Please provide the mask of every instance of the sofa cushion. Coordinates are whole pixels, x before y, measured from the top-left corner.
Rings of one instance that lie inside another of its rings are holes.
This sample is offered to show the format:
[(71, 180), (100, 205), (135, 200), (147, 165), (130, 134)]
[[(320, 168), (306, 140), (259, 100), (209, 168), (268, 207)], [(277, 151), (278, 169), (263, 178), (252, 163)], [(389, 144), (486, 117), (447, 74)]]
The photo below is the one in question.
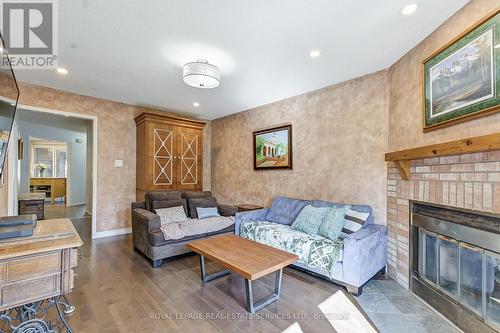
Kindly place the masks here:
[(296, 218), (300, 212), (306, 205), (311, 204), (311, 201), (296, 199), (289, 198), (285, 197), (275, 197), (270, 208), (267, 213), (266, 220), (272, 222), (278, 223), (280, 224), (291, 225)]
[(299, 263), (302, 263), (309, 267), (317, 269), (327, 276), (332, 277), (332, 270), (336, 262), (342, 261), (342, 253), (343, 241), (339, 240), (333, 241), (319, 235), (313, 236), (293, 229), (289, 226), (274, 223), (265, 221), (248, 221), (242, 223), (240, 227), (240, 236), (257, 242), (295, 254), (299, 257)]
[(234, 233), (234, 224), (227, 227), (219, 230), (207, 233), (203, 233), (201, 234), (188, 236), (178, 239), (173, 239), (165, 240), (162, 231), (158, 228), (153, 229), (152, 231), (148, 233), (148, 243), (152, 246), (159, 246), (189, 241), (203, 238), (221, 234), (230, 233)]
[[(374, 223), (374, 219), (373, 210), (370, 206), (366, 205), (361, 205), (351, 204), (351, 210), (362, 213), (368, 213), (369, 215), (364, 224), (363, 223), (363, 228), (369, 225)], [(313, 201), (312, 206), (317, 207), (340, 207), (345, 205), (346, 204), (335, 203), (327, 201), (318, 200), (314, 200), (316, 201)]]
[(197, 218), (197, 213), (196, 208), (199, 207), (217, 207), (217, 202), (215, 197), (209, 196), (211, 197), (193, 198), (188, 199), (188, 203), (189, 215), (192, 218)]
[(146, 210), (153, 212), (153, 202), (156, 201), (163, 201), (175, 199), (182, 199), (181, 192), (177, 191), (159, 191), (157, 192), (147, 192), (145, 196), (146, 208)]
[(310, 235), (316, 235), (325, 217), (332, 208), (326, 207), (313, 207), (310, 205), (306, 205), (301, 211), (297, 217), (294, 221), (292, 225), (292, 229), (304, 232)]
[(319, 226), (318, 234), (327, 238), (331, 240), (336, 240), (340, 237), (342, 230), (344, 226), (345, 216), (347, 212), (351, 207), (350, 205), (339, 207), (332, 207), (327, 213), (320, 227)]
[(160, 218), (160, 222), (161, 226), (166, 225), (164, 224), (179, 222), (187, 221), (187, 217), (184, 210), (183, 206), (173, 206), (175, 207), (162, 208), (156, 209), (155, 212)]
[(184, 191), (186, 192), (182, 192), (182, 198), (186, 199), (187, 200), (191, 198), (198, 198), (211, 197), (212, 195), (210, 191)]
[(204, 237), (206, 234), (188, 236), (178, 239), (173, 239), (165, 240), (165, 239), (161, 230), (161, 229), (157, 228), (148, 233), (148, 241), (150, 245), (155, 246), (159, 246), (187, 241), (192, 240), (198, 239)]
[(157, 209), (166, 208), (172, 207), (183, 206), (186, 216), (188, 215), (187, 203), (185, 199), (172, 199), (174, 200), (154, 201), (153, 202), (153, 212)]
[(218, 212), (218, 211), (217, 207), (196, 207), (196, 208), (198, 219), (204, 219), (212, 217), (216, 217), (221, 216)]

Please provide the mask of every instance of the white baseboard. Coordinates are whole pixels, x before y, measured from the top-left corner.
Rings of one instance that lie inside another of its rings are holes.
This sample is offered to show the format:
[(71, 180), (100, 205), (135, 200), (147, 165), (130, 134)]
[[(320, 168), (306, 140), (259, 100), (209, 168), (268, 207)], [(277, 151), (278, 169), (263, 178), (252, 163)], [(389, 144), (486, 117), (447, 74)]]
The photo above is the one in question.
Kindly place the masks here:
[(132, 232), (131, 226), (127, 228), (115, 229), (111, 230), (103, 231), (100, 231), (96, 232), (93, 238), (95, 239), (100, 238), (115, 236), (119, 235), (128, 234)]

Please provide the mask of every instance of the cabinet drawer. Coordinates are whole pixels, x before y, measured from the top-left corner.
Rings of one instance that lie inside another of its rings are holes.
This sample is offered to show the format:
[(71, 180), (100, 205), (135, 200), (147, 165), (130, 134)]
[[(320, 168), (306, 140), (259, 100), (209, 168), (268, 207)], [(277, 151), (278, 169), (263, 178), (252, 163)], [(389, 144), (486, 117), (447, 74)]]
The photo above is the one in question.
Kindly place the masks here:
[(74, 288), (74, 284), (76, 275), (74, 269), (71, 269), (70, 274), (69, 288), (71, 292)]
[(61, 259), (60, 252), (56, 252), (52, 253), (44, 254), (10, 261), (6, 263), (7, 267), (4, 281), (9, 283), (12, 282), (36, 277), (38, 276), (52, 274), (61, 272)]
[(36, 279), (18, 283), (5, 286), (1, 288), (2, 308), (6, 308), (31, 302), (35, 300), (47, 298), (59, 294), (60, 290), (60, 275), (57, 274)]
[(77, 266), (78, 264), (78, 249), (74, 248), (76, 249), (71, 249), (70, 262), (70, 267), (73, 268)]
[(33, 180), (31, 181), (31, 185), (50, 185), (52, 184), (52, 180), (46, 179), (36, 179), (38, 180)]

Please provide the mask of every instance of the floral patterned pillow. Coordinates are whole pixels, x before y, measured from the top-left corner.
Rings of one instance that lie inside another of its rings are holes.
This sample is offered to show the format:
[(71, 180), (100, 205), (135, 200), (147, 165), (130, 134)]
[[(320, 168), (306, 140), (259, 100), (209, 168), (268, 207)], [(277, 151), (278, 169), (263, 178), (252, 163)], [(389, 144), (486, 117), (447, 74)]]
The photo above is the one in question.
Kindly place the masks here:
[(317, 235), (319, 228), (322, 223), (324, 218), (328, 212), (332, 208), (328, 207), (313, 207), (310, 205), (306, 205), (301, 211), (293, 223), (291, 227), (292, 229), (304, 232), (310, 235)]
[(173, 207), (157, 209), (156, 208), (155, 212), (160, 218), (160, 222), (162, 226), (165, 224), (171, 223), (178, 222), (186, 221), (187, 219), (183, 206), (175, 206), (177, 207)]

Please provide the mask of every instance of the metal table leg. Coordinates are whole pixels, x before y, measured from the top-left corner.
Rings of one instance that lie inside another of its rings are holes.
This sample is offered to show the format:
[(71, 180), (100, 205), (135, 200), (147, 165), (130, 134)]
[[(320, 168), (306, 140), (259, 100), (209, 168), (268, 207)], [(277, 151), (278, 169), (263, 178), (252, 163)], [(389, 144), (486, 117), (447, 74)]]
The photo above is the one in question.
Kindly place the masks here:
[(229, 270), (225, 269), (221, 271), (215, 273), (209, 274), (206, 273), (205, 263), (205, 259), (203, 255), (200, 255), (200, 265), (201, 277), (202, 281), (204, 284), (208, 282), (231, 273)]
[(253, 298), (252, 281), (245, 278), (245, 282), (247, 305), (247, 310), (252, 314), (273, 302), (278, 300), (281, 287), (282, 275), (282, 269), (275, 272), (275, 282), (274, 289), (273, 293), (269, 296), (261, 300), (254, 304)]

